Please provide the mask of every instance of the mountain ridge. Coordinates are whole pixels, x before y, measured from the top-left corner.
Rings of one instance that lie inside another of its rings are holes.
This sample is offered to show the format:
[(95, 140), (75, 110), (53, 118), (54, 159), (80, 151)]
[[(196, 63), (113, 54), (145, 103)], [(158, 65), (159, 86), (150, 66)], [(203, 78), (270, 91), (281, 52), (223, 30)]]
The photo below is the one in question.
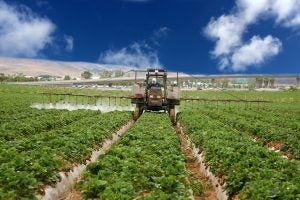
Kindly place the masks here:
[(121, 65), (115, 65), (95, 63), (78, 61), (79, 62), (73, 62), (52, 60), (40, 59), (20, 58), (16, 58), (0, 57), (0, 73), (12, 75), (21, 73), (28, 76), (50, 75), (53, 76), (60, 76), (62, 77), (66, 75), (70, 75), (72, 77), (80, 77), (81, 73), (86, 70), (90, 71), (93, 73), (98, 74), (102, 70), (115, 70), (120, 69), (124, 71), (132, 70), (133, 69), (138, 69), (134, 67), (125, 66)]

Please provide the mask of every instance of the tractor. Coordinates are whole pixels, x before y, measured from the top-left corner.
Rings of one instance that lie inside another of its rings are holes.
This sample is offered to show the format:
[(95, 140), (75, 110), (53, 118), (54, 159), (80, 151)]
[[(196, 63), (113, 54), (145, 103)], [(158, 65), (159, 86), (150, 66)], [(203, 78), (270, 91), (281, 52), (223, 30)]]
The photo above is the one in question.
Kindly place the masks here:
[(179, 90), (178, 81), (178, 74), (177, 77), (177, 82), (172, 84), (167, 78), (167, 71), (163, 69), (147, 69), (146, 73), (146, 77), (145, 82), (135, 83), (132, 89), (132, 94), (131, 103), (136, 105), (133, 114), (133, 119), (137, 120), (144, 111), (152, 111), (157, 112), (161, 111), (168, 112), (170, 118), (173, 124), (177, 123), (176, 122), (176, 117), (175, 106), (180, 104)]

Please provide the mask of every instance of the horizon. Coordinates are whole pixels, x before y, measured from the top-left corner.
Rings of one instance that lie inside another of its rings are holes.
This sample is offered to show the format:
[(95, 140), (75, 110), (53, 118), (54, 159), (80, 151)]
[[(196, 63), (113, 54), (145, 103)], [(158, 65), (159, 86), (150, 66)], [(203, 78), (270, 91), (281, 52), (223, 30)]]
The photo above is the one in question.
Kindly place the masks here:
[[(132, 66), (108, 64), (94, 62), (82, 61), (71, 61), (57, 60), (53, 59), (53, 60), (42, 58), (26, 58), (6, 57), (0, 57), (0, 71), (1, 69), (1, 59), (16, 60), (38, 61), (43, 62), (58, 63), (79, 64), (88, 64), (102, 66), (116, 67), (114, 68), (108, 68), (110, 69), (104, 68), (106, 69), (98, 68), (97, 70), (92, 69), (92, 70), (87, 69), (86, 71), (92, 72), (94, 76), (93, 70), (96, 71), (100, 71), (105, 70), (112, 71), (120, 69), (124, 71), (130, 69), (134, 70), (135, 69), (139, 70), (142, 69), (146, 69), (144, 70), (151, 68), (158, 69), (160, 68), (151, 67), (147, 67), (135, 68)], [(164, 68), (162, 68), (167, 70), (167, 72), (175, 73), (176, 72), (184, 74), (191, 75), (208, 76), (206, 77), (215, 76), (223, 77), (232, 76), (249, 76), (279, 76), (285, 76), (300, 77), (300, 72), (298, 73), (254, 73), (256, 72), (250, 73), (245, 73), (241, 72), (233, 73), (218, 73), (214, 74), (206, 73), (208, 74), (202, 73), (187, 73), (183, 71), (174, 71)], [(19, 74), (17, 73), (12, 73), (14, 74), (7, 73), (7, 76), (8, 75)], [(30, 73), (26, 74), (23, 75), (30, 75)], [(23, 74), (22, 72), (19, 73)], [(1, 70), (0, 73), (2, 73)], [(64, 74), (67, 75), (69, 74)]]

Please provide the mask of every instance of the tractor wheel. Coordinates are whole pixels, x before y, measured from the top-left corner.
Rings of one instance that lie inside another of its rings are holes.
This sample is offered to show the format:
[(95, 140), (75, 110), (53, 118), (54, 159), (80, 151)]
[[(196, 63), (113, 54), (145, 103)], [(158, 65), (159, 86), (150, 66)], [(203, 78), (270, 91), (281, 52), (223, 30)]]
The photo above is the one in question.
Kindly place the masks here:
[(176, 123), (176, 117), (175, 108), (170, 108), (169, 111), (169, 116), (173, 125), (177, 124)]
[(135, 109), (133, 115), (133, 120), (136, 121), (140, 116), (141, 112), (141, 108), (139, 107), (135, 107)]

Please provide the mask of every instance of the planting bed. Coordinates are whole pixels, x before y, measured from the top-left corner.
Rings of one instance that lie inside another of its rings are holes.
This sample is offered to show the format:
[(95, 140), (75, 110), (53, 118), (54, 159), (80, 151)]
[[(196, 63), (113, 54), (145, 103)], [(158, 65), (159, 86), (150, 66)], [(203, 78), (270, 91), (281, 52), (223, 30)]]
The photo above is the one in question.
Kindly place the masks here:
[[(268, 122), (255, 117), (255, 115), (251, 117), (252, 116), (244, 116), (243, 114), (239, 114), (240, 112), (232, 110), (225, 110), (219, 109), (221, 110), (211, 109), (202, 109), (198, 111), (209, 116), (214, 119), (221, 121), (230, 126), (242, 132), (244, 132), (259, 138), (264, 144), (272, 142), (277, 144), (278, 149), (283, 151), (287, 151), (291, 154), (293, 158), (298, 159), (300, 158), (300, 132), (294, 129), (299, 129), (300, 125), (300, 121), (293, 124), (287, 124), (283, 125), (279, 124), (273, 124), (271, 120)], [(277, 122), (280, 120), (277, 118), (272, 118)], [(257, 112), (256, 110), (251, 112)]]
[(186, 133), (188, 133), (192, 141), (205, 155), (205, 162), (214, 174), (219, 177), (220, 183), (224, 182), (224, 187), (229, 197), (237, 196), (242, 199), (294, 199), (299, 198), (300, 190), (300, 183), (299, 181), (300, 173), (299, 169), (300, 165), (299, 161), (288, 161), (284, 159), (279, 155), (256, 143), (247, 135), (243, 133), (234, 131), (229, 126), (214, 119), (201, 112), (187, 109), (179, 116)]
[(131, 114), (126, 112), (118, 112), (99, 114), (93, 116), (85, 115), (81, 111), (82, 115), (79, 119), (75, 119), (72, 123), (62, 127), (40, 132), (38, 131), (30, 135), (23, 135), (14, 139), (6, 140), (1, 140), (0, 146), (2, 150), (0, 154), (1, 165), (0, 166), (0, 197), (7, 199), (13, 199), (21, 196), (24, 197), (33, 198), (38, 189), (42, 189), (44, 184), (50, 184), (59, 181), (58, 172), (68, 170), (78, 163), (83, 163), (88, 159), (92, 151), (114, 132), (123, 125), (131, 118)]
[(175, 133), (175, 131), (171, 124), (170, 120), (166, 114), (148, 113), (144, 113), (138, 120), (134, 126), (129, 130), (125, 136), (94, 164), (89, 165), (83, 179), (79, 185), (80, 190), (84, 198), (113, 199), (188, 199), (190, 195), (189, 186), (185, 180), (186, 175), (184, 157), (180, 148), (180, 142)]
[(37, 110), (29, 107), (34, 102), (43, 99), (34, 92), (38, 89), (31, 89), (25, 92), (18, 91), (14, 86), (0, 86), (0, 93), (8, 92), (0, 96), (0, 104), (5, 106), (0, 107), (1, 116), (0, 131), (0, 199), (18, 199), (23, 198), (32, 199), (36, 198), (36, 193), (43, 193), (43, 188), (48, 184), (53, 184), (60, 180), (59, 172), (68, 170), (81, 163), (85, 163), (90, 156), (93, 150), (99, 148), (102, 142), (130, 120), (131, 116), (131, 112), (120, 112), (102, 113), (93, 111), (79, 110), (70, 112), (65, 110)]

